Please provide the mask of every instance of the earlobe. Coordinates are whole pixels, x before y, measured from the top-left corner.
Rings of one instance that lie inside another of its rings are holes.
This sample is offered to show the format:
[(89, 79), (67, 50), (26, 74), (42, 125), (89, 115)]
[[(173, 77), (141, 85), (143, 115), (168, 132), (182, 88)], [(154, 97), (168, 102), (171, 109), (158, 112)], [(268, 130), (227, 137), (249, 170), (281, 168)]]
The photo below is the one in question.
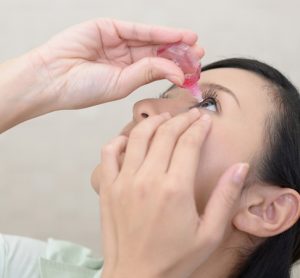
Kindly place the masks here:
[(277, 235), (287, 230), (295, 224), (299, 220), (300, 210), (300, 196), (298, 192), (292, 189), (264, 185), (264, 188), (260, 191), (254, 191), (247, 196), (247, 204), (241, 205), (242, 206), (233, 219), (233, 225), (239, 230), (258, 237), (268, 237)]

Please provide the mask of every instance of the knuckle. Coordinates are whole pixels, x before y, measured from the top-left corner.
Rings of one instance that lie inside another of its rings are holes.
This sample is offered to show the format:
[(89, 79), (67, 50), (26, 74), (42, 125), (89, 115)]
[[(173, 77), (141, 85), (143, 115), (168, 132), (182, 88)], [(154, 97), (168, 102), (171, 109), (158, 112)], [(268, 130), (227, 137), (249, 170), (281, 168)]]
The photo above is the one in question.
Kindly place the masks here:
[(104, 156), (111, 155), (115, 153), (116, 149), (114, 145), (110, 143), (105, 145), (101, 148), (101, 155)]
[(153, 190), (153, 186), (157, 184), (158, 184), (156, 178), (154, 177), (147, 177), (147, 179), (146, 180), (144, 175), (137, 175), (132, 183), (132, 188), (134, 193), (137, 198), (141, 200), (145, 199), (148, 194)]
[(142, 173), (135, 175), (134, 183), (134, 187), (140, 187), (151, 188), (154, 186), (152, 185), (158, 184), (158, 180), (156, 176)]
[(103, 197), (107, 195), (108, 194), (107, 189), (107, 182), (105, 182), (105, 173), (102, 168), (101, 165), (98, 165), (94, 170), (91, 176), (91, 185), (95, 192)]
[(139, 183), (134, 183), (134, 192), (136, 196), (140, 199), (146, 199), (144, 198), (148, 195), (149, 191), (149, 186), (145, 185), (147, 184)]
[(145, 61), (147, 65), (147, 66), (145, 70), (145, 79), (147, 83), (149, 83), (154, 80), (155, 80), (155, 75), (156, 77), (155, 70), (156, 72), (154, 65), (153, 61), (152, 61), (151, 57), (147, 57), (146, 59), (145, 57)]
[(179, 190), (176, 186), (172, 185), (174, 186), (166, 186), (163, 191), (163, 196), (164, 200), (169, 200), (174, 199), (180, 197), (181, 197), (182, 193), (180, 189)]
[(134, 38), (135, 36), (136, 40), (139, 40), (139, 36), (138, 27), (136, 23), (132, 23), (132, 34)]
[(174, 199), (175, 198), (182, 197), (184, 192), (183, 193), (182, 187), (181, 187), (177, 185), (181, 183), (175, 178), (171, 178), (173, 179), (169, 179), (164, 183), (163, 192), (163, 198), (166, 200)]

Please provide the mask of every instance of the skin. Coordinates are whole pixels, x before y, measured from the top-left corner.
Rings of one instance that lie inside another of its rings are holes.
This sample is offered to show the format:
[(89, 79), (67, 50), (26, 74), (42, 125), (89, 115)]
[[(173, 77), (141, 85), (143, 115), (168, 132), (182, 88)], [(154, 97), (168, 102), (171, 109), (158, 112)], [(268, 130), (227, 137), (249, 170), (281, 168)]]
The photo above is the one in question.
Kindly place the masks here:
[[(214, 82), (230, 90), (235, 96), (218, 89), (219, 108), (212, 102), (202, 104), (199, 115), (209, 114), (211, 121), (209, 129), (200, 124), (195, 128), (198, 118), (190, 120), (189, 124), (179, 124), (184, 116), (197, 102), (187, 90), (178, 88), (168, 91), (163, 98), (141, 100), (133, 106), (133, 119), (124, 129), (120, 136), (102, 149), (102, 162), (96, 169), (92, 178), (95, 189), (100, 192), (104, 248), (107, 260), (104, 274), (108, 277), (120, 277), (121, 274), (130, 277), (143, 273), (145, 277), (202, 277), (204, 272), (206, 277), (216, 278), (229, 276), (233, 268), (240, 260), (236, 247), (254, 248), (267, 237), (281, 233), (293, 225), (299, 218), (299, 194), (291, 189), (269, 184), (253, 184), (241, 194), (236, 183), (232, 183), (233, 169), (239, 162), (251, 163), (253, 157), (264, 149), (263, 143), (264, 123), (266, 117), (274, 108), (265, 81), (254, 74), (243, 70), (226, 68), (210, 70), (202, 73), (200, 87), (203, 92)], [(170, 187), (170, 182), (184, 198), (176, 202), (164, 191)], [(150, 122), (163, 112), (169, 112), (169, 119), (149, 126)], [(157, 194), (156, 200), (160, 200), (160, 196), (169, 196), (161, 202), (151, 200), (152, 194)], [(192, 231), (185, 231), (196, 225), (199, 234), (195, 236)], [(166, 154), (164, 150), (173, 144), (171, 153)], [(168, 207), (169, 215), (163, 215), (164, 207)], [(184, 245), (180, 249), (177, 243), (182, 241)], [(138, 164), (133, 158), (140, 155)], [(177, 170), (172, 172), (172, 165), (176, 165)], [(166, 174), (161, 175), (162, 169), (167, 169)], [(134, 233), (129, 228), (138, 227)], [(168, 161), (169, 169), (162, 161)], [(108, 178), (108, 171), (114, 173)], [(169, 223), (164, 229), (162, 223)], [(158, 217), (159, 221), (149, 221)], [(161, 185), (156, 193), (157, 184)], [(193, 218), (195, 222), (186, 222)], [(192, 143), (187, 138), (194, 138)], [(235, 187), (236, 193), (230, 192)], [(151, 210), (156, 217), (151, 217)], [(190, 198), (186, 198), (187, 190)], [(148, 235), (146, 239), (140, 235)], [(150, 130), (154, 133), (149, 137)], [(113, 164), (111, 156), (115, 159)], [(223, 187), (223, 192), (218, 191)], [(144, 213), (149, 210), (149, 215)]]
[(165, 78), (176, 84), (182, 84), (184, 77), (180, 68), (171, 61), (163, 58), (155, 57), (157, 49), (160, 45), (178, 42), (183, 42), (190, 46), (196, 57), (200, 59), (204, 54), (203, 49), (196, 45), (197, 36), (193, 31), (133, 23), (104, 18), (100, 18), (81, 23), (61, 32), (42, 45), (21, 56), (0, 64), (0, 116), (1, 120), (0, 127), (0, 133), (22, 122), (41, 115), (58, 110), (83, 108), (123, 98), (127, 96), (139, 87), (152, 81)]
[[(273, 105), (270, 100), (267, 93), (262, 92), (265, 82), (255, 75), (248, 72), (236, 69), (219, 69), (202, 72), (200, 86), (203, 92), (210, 87), (202, 84), (217, 83), (231, 90), (236, 96), (240, 104), (240, 106), (232, 96), (222, 91), (218, 91), (219, 100), (222, 111), (218, 112), (216, 106), (211, 101), (205, 104), (206, 108), (201, 108), (201, 113), (207, 113), (212, 117), (213, 127), (208, 135), (207, 139), (202, 147), (198, 171), (198, 185), (195, 189), (197, 198), (198, 212), (202, 212), (210, 194), (222, 173), (231, 165), (238, 162), (250, 162), (253, 155), (262, 149), (262, 139), (265, 117), (272, 109)], [(146, 99), (138, 102), (134, 105), (133, 112), (133, 120), (124, 129), (123, 133), (128, 134), (133, 127), (145, 118), (141, 114), (145, 113), (150, 116), (164, 112), (168, 112), (173, 116), (186, 111), (198, 103), (189, 92), (190, 91), (180, 88), (175, 88), (165, 94), (165, 98), (155, 99)]]
[[(147, 100), (136, 105), (128, 136), (120, 136), (102, 149), (102, 165), (95, 171), (93, 185), (100, 193), (105, 253), (104, 275), (108, 277), (171, 277), (200, 276), (204, 272), (209, 277), (224, 277), (236, 262), (235, 254), (224, 256), (224, 247), (248, 245), (243, 236), (247, 233), (257, 237), (269, 237), (287, 229), (299, 219), (299, 195), (292, 190), (279, 188), (270, 184), (268, 188), (253, 184), (242, 203), (240, 199), (242, 184), (247, 172), (247, 164), (235, 163), (250, 161), (250, 157), (262, 147), (262, 123), (267, 110), (271, 108), (262, 92), (262, 81), (251, 75), (239, 72), (226, 71), (217, 75), (217, 71), (203, 73), (201, 81), (217, 81), (235, 92), (240, 99), (243, 110), (239, 111), (228, 97), (220, 96), (224, 112), (221, 116), (207, 111), (184, 113), (194, 101), (187, 92), (167, 100)], [(78, 109), (126, 97), (138, 87), (155, 80), (165, 78), (178, 85), (183, 83), (183, 72), (171, 61), (156, 57), (156, 49), (162, 44), (182, 41), (189, 45), (200, 60), (204, 51), (196, 45), (197, 35), (190, 31), (143, 25), (107, 19), (95, 19), (70, 28), (53, 38), (45, 44), (24, 55), (1, 64), (0, 89), (0, 133), (22, 122), (47, 113), (64, 109)], [(154, 117), (142, 121), (144, 113), (157, 114), (168, 110), (168, 115)], [(211, 120), (202, 121), (199, 116), (209, 112)], [(138, 212), (148, 210), (148, 219)], [(139, 170), (141, 165), (148, 168), (144, 173)], [(147, 149), (152, 150), (152, 155), (148, 156)], [(121, 155), (125, 152), (124, 163)], [(137, 225), (145, 230), (136, 229)], [(215, 262), (220, 266), (216, 269)]]
[[(165, 78), (178, 85), (183, 83), (184, 75), (180, 68), (173, 62), (156, 56), (156, 51), (159, 46), (167, 43), (184, 42), (190, 46), (196, 57), (201, 58), (204, 53), (202, 49), (196, 45), (197, 35), (190, 31), (118, 21), (109, 19), (96, 19), (72, 27), (59, 34), (43, 45), (21, 56), (1, 64), (0, 89), (0, 114), (1, 120), (0, 133), (22, 122), (47, 113), (64, 109), (79, 109), (126, 97), (138, 87), (155, 80)], [(197, 235), (200, 248), (197, 253), (204, 261), (217, 246), (217, 242), (211, 240), (209, 231), (216, 223), (210, 219), (219, 219), (218, 223), (225, 223), (232, 208), (233, 202), (228, 200), (235, 200), (239, 195), (243, 179), (247, 169), (246, 165), (237, 164), (232, 167), (223, 178), (212, 202), (211, 207), (202, 219), (200, 228), (201, 234)], [(200, 115), (199, 111), (195, 114), (187, 114), (183, 117), (174, 117), (171, 122), (171, 126), (178, 127), (184, 133), (183, 142), (177, 150), (184, 153), (188, 152), (194, 155), (194, 160), (198, 161), (198, 152), (209, 128), (208, 122), (197, 121)], [(159, 207), (156, 200), (169, 207), (166, 211), (173, 215), (161, 215), (169, 219), (173, 218), (172, 224), (176, 226), (182, 222), (175, 218), (175, 209), (194, 202), (187, 202), (181, 203), (185, 198), (176, 198), (171, 202), (163, 202), (164, 198), (170, 199), (174, 194), (174, 185), (182, 187), (182, 183), (175, 182), (173, 173), (169, 173), (163, 182), (171, 186), (165, 193), (160, 190), (161, 180), (156, 180), (148, 188), (157, 187), (156, 194), (166, 196), (162, 198), (147, 199), (150, 203), (152, 208)], [(109, 225), (113, 218), (108, 216), (104, 225), (107, 232), (106, 243), (105, 270), (109, 268), (107, 263), (115, 259), (114, 254), (116, 243), (121, 250), (119, 259), (126, 259), (131, 246), (122, 232), (124, 241), (120, 242), (116, 241)], [(120, 264), (121, 260), (111, 268), (116, 277), (123, 277), (126, 270), (129, 276), (134, 277), (123, 266), (129, 267), (127, 263)], [(176, 243), (179, 237), (186, 242), (186, 238), (190, 238), (191, 244), (187, 246), (187, 254), (195, 248), (193, 238), (186, 235), (174, 234)], [(194, 176), (196, 168), (186, 164), (188, 170), (180, 172), (186, 178)], [(143, 262), (145, 268), (138, 270), (135, 274), (146, 274), (142, 277), (149, 277), (148, 259)], [(107, 161), (113, 161), (115, 157), (109, 145), (104, 152)], [(176, 274), (186, 273), (191, 267), (189, 260), (187, 265), (181, 265)], [(150, 125), (150, 130), (154, 131), (163, 123), (162, 118), (158, 117), (159, 121)], [(199, 220), (195, 210), (185, 210), (193, 216), (191, 220), (197, 224)], [(193, 198), (193, 178), (189, 181), (189, 198)], [(161, 260), (163, 268), (173, 265), (175, 260), (165, 262)], [(136, 175), (127, 176), (130, 181), (127, 185), (132, 185), (132, 181), (136, 181)], [(141, 140), (144, 150), (150, 144), (149, 140)], [(180, 134), (171, 137), (168, 131), (167, 138), (173, 142)], [(132, 167), (132, 158), (123, 164)], [(111, 175), (113, 168), (109, 167), (105, 174)], [(217, 203), (229, 207), (225, 210), (221, 205), (216, 211)], [(224, 227), (217, 237), (219, 241), (224, 232)], [(136, 147), (133, 143), (133, 150), (127, 152), (130, 157)], [(188, 138), (194, 137), (198, 133), (195, 143)], [(176, 162), (173, 167), (181, 167), (181, 162)], [(143, 137), (148, 129), (143, 128), (141, 133)], [(195, 225), (185, 225), (190, 228), (186, 232), (194, 232), (190, 229)], [(153, 247), (153, 240), (144, 243)], [(161, 275), (160, 270), (153, 268), (156, 274)], [(151, 223), (152, 228), (158, 227), (158, 223)], [(164, 234), (165, 230), (155, 232), (159, 234)], [(150, 254), (155, 254), (158, 249), (154, 249)], [(142, 247), (141, 252), (150, 250)], [(139, 263), (138, 259), (134, 260), (133, 264)], [(170, 116), (164, 119), (169, 123)], [(193, 269), (198, 261), (192, 263)], [(108, 202), (108, 206), (117, 203)], [(133, 218), (133, 224), (139, 221)], [(170, 147), (170, 142), (163, 140)], [(122, 178), (119, 185), (124, 185)], [(149, 210), (152, 215), (156, 210)], [(175, 253), (180, 255), (180, 249)], [(171, 157), (166, 156), (166, 161)], [(161, 246), (159, 241), (156, 246)], [(127, 244), (128, 249), (124, 248)]]

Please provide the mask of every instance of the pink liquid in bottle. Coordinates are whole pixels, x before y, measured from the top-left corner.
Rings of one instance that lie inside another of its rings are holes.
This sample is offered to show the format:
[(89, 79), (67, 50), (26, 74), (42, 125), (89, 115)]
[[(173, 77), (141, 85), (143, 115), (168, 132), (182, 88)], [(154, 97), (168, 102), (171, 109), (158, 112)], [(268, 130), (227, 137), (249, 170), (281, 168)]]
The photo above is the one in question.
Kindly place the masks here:
[(169, 44), (161, 46), (157, 51), (157, 55), (160, 57), (166, 58), (171, 60), (175, 63), (181, 68), (184, 73), (185, 77), (184, 83), (183, 83), (182, 87), (190, 90), (192, 94), (199, 102), (203, 101), (202, 94), (197, 83), (200, 78), (201, 67), (198, 61), (197, 57), (191, 48), (191, 47), (184, 43), (180, 42), (180, 43)]

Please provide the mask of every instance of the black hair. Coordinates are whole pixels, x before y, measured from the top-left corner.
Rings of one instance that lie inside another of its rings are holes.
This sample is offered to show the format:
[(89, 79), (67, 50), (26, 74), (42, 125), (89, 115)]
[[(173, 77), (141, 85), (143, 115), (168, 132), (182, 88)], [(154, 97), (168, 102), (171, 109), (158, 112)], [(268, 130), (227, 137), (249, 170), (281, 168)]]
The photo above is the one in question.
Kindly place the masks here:
[[(223, 68), (233, 68), (245, 70), (253, 73), (264, 79), (272, 96), (274, 104), (274, 112), (266, 118), (265, 129), (264, 151), (260, 156), (259, 163), (255, 166), (256, 170), (256, 178), (259, 182), (284, 187), (292, 188), (300, 193), (300, 97), (298, 92), (294, 85), (282, 74), (274, 68), (262, 62), (252, 59), (236, 58), (218, 61), (210, 64), (202, 68), (202, 71)], [(300, 258), (300, 224), (299, 219), (293, 226), (281, 234), (268, 238), (253, 251), (249, 252), (241, 264), (237, 266), (231, 277), (246, 278), (289, 278), (292, 265)]]

